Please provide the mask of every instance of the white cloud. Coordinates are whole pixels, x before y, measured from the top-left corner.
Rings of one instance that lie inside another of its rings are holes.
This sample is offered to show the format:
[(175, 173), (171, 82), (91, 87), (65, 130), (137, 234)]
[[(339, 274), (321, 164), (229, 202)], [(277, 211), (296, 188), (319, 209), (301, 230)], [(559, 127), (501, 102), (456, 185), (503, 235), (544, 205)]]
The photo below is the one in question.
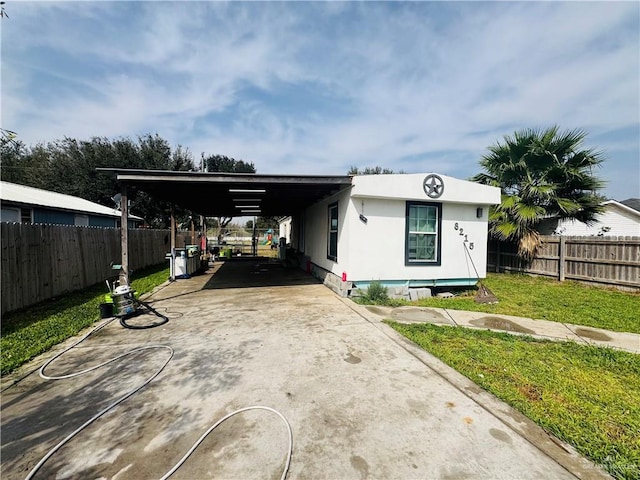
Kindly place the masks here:
[[(565, 128), (585, 127), (603, 142), (597, 146), (622, 153), (629, 170), (639, 172), (629, 153), (638, 155), (639, 93), (639, 6), (635, 3), (340, 3), (96, 2), (68, 3), (16, 4), (9, 29), (3, 21), (3, 126), (16, 130), (27, 143), (67, 136), (82, 138), (94, 135), (127, 136), (152, 132), (191, 149), (198, 158), (201, 151), (225, 154), (255, 162), (259, 172), (318, 173), (345, 173), (350, 165), (381, 165), (413, 171), (438, 170), (468, 176), (478, 171), (477, 161), (488, 145), (517, 128), (558, 124)], [(636, 126), (632, 140), (607, 142), (606, 132)], [(49, 78), (53, 94), (47, 98), (31, 95)], [(58, 63), (43, 63), (43, 54), (56, 55)], [(631, 197), (634, 185), (627, 179), (623, 190)]]

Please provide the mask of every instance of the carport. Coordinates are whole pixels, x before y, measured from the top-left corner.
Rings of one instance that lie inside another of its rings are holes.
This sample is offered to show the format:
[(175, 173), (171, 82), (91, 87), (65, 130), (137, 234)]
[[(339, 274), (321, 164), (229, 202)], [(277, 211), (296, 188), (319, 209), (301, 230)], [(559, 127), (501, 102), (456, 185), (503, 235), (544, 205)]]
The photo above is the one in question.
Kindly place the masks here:
[[(288, 175), (264, 175), (240, 173), (217, 173), (106, 168), (98, 168), (99, 171), (115, 174), (121, 186), (122, 219), (126, 219), (128, 214), (128, 196), (132, 189), (142, 190), (158, 200), (165, 201), (204, 216), (236, 217), (241, 216), (276, 216), (295, 215), (314, 203), (350, 187), (352, 176)], [(121, 283), (128, 284), (128, 229), (126, 221), (122, 221), (121, 239), (122, 253), (122, 264)], [(175, 221), (172, 214), (171, 237), (171, 251), (175, 253)]]

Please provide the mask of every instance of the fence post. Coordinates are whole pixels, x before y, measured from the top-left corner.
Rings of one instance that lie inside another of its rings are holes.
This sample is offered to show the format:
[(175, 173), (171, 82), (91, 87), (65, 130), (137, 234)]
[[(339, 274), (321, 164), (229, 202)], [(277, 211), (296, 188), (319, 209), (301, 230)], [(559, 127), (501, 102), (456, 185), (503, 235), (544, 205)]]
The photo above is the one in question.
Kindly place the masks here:
[(559, 255), (558, 253), (559, 261), (559, 281), (562, 282), (565, 280), (565, 266), (566, 244), (566, 237), (560, 235), (559, 250)]
[(500, 273), (501, 255), (501, 243), (500, 241), (496, 241), (496, 248), (495, 267), (495, 271), (496, 273)]

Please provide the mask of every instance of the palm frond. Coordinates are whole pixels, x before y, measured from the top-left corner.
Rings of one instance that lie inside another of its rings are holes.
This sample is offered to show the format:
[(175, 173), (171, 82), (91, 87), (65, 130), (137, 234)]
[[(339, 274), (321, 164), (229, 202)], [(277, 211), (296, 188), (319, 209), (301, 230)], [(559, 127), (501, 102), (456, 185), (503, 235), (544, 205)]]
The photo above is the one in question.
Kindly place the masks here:
[(534, 230), (529, 230), (522, 235), (519, 241), (518, 248), (518, 252), (521, 257), (528, 259), (534, 258), (541, 244), (540, 236), (538, 232)]
[(563, 217), (574, 215), (580, 211), (583, 206), (578, 202), (573, 199), (567, 198), (556, 198), (555, 203), (557, 207), (558, 213)]
[(513, 239), (518, 231), (518, 225), (512, 222), (505, 222), (493, 225), (490, 232), (493, 236), (501, 240), (509, 240)]
[(606, 183), (593, 173), (593, 168), (601, 165), (605, 158), (603, 153), (584, 147), (586, 132), (581, 129), (560, 131), (558, 125), (545, 128), (527, 128), (519, 130), (488, 147), (487, 152), (479, 161), (484, 173), (475, 176), (476, 181), (501, 187), (503, 193), (501, 204), (490, 210), (489, 225), (491, 234), (497, 238), (519, 242), (521, 255), (529, 255), (536, 250), (539, 238), (535, 228), (542, 218), (548, 215), (557, 215), (563, 218), (575, 218), (582, 221), (591, 221), (602, 209), (597, 191), (603, 188)]
[(540, 206), (522, 203), (518, 203), (512, 210), (512, 214), (515, 220), (527, 224), (531, 224), (539, 220), (546, 212), (544, 208)]
[(498, 179), (493, 175), (488, 174), (484, 173), (480, 173), (475, 175), (469, 179), (470, 181), (487, 185), (496, 186), (500, 186)]
[(512, 208), (516, 206), (520, 200), (520, 197), (519, 197), (515, 195), (502, 195), (501, 198), (501, 203), (498, 207), (502, 210), (507, 210)]

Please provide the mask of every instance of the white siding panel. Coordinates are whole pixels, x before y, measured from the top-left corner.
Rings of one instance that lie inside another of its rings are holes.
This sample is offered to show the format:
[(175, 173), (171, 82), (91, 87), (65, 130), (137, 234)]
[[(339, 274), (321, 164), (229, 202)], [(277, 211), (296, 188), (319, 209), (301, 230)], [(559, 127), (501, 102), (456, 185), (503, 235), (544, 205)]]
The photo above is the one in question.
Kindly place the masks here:
[[(605, 236), (640, 236), (640, 220), (639, 216), (627, 211), (622, 211), (613, 205), (609, 205), (604, 213), (597, 216), (597, 222), (590, 226), (582, 222), (569, 220), (564, 220), (559, 223), (557, 233), (567, 236), (588, 236), (601, 234)], [(609, 229), (606, 232), (602, 229)]]

